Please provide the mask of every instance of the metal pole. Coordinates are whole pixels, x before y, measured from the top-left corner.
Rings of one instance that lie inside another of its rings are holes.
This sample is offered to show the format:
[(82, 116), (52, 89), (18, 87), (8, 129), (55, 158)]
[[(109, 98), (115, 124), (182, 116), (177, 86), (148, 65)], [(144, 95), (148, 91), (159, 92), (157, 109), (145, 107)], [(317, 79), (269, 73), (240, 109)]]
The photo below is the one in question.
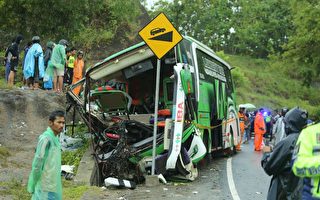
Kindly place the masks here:
[(153, 139), (153, 143), (152, 160), (152, 175), (156, 174), (155, 173), (155, 165), (156, 147), (157, 129), (158, 111), (159, 98), (159, 94), (160, 76), (160, 69), (161, 61), (159, 58), (157, 61), (156, 84), (155, 97), (155, 103), (154, 118), (154, 122)]
[(76, 107), (75, 109), (76, 105), (74, 105), (73, 116), (72, 121), (73, 119), (72, 126), (72, 138), (74, 135), (74, 131), (75, 121)]

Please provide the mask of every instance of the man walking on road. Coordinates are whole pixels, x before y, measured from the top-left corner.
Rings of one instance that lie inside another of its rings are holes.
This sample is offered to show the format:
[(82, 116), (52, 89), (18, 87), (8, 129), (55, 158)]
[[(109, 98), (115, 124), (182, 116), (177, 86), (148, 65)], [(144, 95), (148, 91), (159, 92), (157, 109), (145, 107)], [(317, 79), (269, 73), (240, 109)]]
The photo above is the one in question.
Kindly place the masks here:
[(254, 141), (255, 151), (261, 151), (261, 147), (263, 138), (263, 133), (264, 135), (266, 131), (265, 128), (264, 118), (262, 114), (263, 110), (264, 109), (259, 109), (259, 110), (256, 115), (254, 122), (254, 134), (255, 132)]
[(32, 169), (29, 177), (28, 184), (27, 188), (28, 192), (32, 194), (32, 200), (61, 200), (62, 198), (61, 168), (61, 146), (59, 140), (58, 134), (63, 131), (64, 126), (65, 122), (65, 116), (64, 111), (55, 111), (50, 114), (49, 119), (49, 126), (45, 132), (39, 136), (39, 138), (35, 154), (32, 165)]

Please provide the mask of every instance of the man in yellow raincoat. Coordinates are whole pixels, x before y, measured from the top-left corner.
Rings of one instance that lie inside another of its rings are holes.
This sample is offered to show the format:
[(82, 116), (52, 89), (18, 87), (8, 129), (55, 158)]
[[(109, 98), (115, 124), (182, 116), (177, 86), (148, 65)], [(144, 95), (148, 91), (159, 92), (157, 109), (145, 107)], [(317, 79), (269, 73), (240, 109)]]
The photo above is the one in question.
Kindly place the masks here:
[(39, 138), (35, 154), (32, 165), (32, 169), (29, 177), (28, 184), (27, 188), (28, 192), (32, 194), (32, 200), (61, 200), (62, 198), (61, 168), (61, 146), (59, 140), (58, 134), (63, 131), (64, 126), (65, 122), (65, 116), (64, 111), (55, 111), (50, 114), (49, 119), (49, 126), (45, 132), (39, 136)]

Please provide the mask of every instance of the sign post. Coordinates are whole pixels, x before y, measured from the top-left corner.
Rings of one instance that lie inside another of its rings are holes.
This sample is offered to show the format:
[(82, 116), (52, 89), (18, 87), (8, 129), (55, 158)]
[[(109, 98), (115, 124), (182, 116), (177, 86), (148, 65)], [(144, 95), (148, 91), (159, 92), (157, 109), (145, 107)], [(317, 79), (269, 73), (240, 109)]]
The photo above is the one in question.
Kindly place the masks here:
[(149, 47), (157, 57), (157, 64), (156, 81), (155, 100), (154, 121), (153, 140), (152, 163), (152, 175), (156, 174), (155, 173), (155, 166), (156, 148), (157, 128), (158, 114), (159, 94), (160, 76), (161, 58), (169, 51), (179, 43), (182, 39), (182, 37), (172, 24), (164, 14), (165, 13), (161, 13), (157, 16), (139, 32), (140, 37), (144, 40)]

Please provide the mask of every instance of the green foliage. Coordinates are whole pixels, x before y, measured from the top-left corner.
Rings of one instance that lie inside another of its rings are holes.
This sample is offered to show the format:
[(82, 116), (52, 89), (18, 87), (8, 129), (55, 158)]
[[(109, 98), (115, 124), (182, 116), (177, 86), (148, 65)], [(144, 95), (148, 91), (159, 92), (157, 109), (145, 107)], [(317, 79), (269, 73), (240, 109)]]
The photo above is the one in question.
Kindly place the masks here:
[[(82, 138), (83, 144), (83, 146), (82, 146), (76, 150), (72, 151), (63, 151), (62, 154), (62, 159), (61, 161), (62, 165), (73, 165), (75, 166), (74, 171), (75, 175), (76, 173), (82, 157), (87, 149), (88, 149), (89, 144), (89, 140), (85, 139), (84, 134), (89, 131), (88, 130), (87, 127), (83, 124), (79, 124), (81, 125), (76, 126), (74, 130), (76, 134), (75, 137), (80, 138)], [(71, 135), (71, 129), (70, 127), (67, 131), (67, 135)]]
[(299, 66), (294, 65), (293, 63), (289, 63), (285, 60), (281, 61), (272, 59), (271, 60), (255, 59), (244, 56), (237, 56), (229, 55), (227, 61), (233, 66), (237, 66), (236, 70), (232, 70), (232, 74), (236, 85), (237, 98), (238, 104), (250, 102), (259, 107), (262, 106), (267, 106), (275, 109), (280, 108), (285, 106), (290, 108), (297, 106), (304, 108), (309, 112), (310, 117), (314, 120), (319, 119), (320, 105), (319, 89), (316, 87), (308, 87), (304, 86), (304, 81), (296, 77), (292, 78), (288, 69), (299, 69)]
[(290, 37), (289, 44), (285, 47), (289, 50), (285, 54), (287, 58), (290, 58), (293, 62), (298, 63), (305, 67), (304, 72), (303, 72), (306, 85), (310, 85), (312, 80), (311, 75), (320, 75), (320, 54), (319, 56), (320, 48), (320, 23), (318, 19), (320, 18), (320, 1), (297, 0), (293, 0), (291, 5), (292, 13), (295, 13), (293, 20), (295, 30), (294, 34)]
[(63, 180), (63, 199), (67, 200), (80, 199), (84, 193), (85, 192), (91, 187), (83, 185), (78, 185), (74, 183), (69, 181)]
[(8, 157), (10, 154), (9, 150), (5, 147), (1, 146), (0, 147), (0, 158), (3, 157)]
[(165, 12), (169, 18), (182, 34), (191, 36), (195, 38), (200, 41), (204, 42), (205, 41), (207, 45), (215, 50), (223, 50), (227, 39), (231, 36), (229, 30), (232, 26), (231, 22), (232, 14), (232, 2), (227, 0), (202, 0), (198, 1), (194, 0), (193, 1), (187, 0), (175, 0), (171, 3), (167, 1), (160, 1), (156, 4), (158, 9), (151, 15), (155, 15), (154, 16), (160, 12)]
[(249, 81), (247, 77), (246, 78), (245, 73), (241, 68), (237, 67), (236, 68), (232, 70), (232, 74), (234, 82), (236, 87), (246, 87), (244, 86), (248, 85)]
[(59, 0), (53, 1), (31, 0), (0, 0), (0, 48), (7, 47), (17, 33), (22, 33), (25, 39), (25, 43), (30, 40), (33, 35), (39, 35), (42, 41), (52, 40), (57, 42), (62, 38), (68, 39), (71, 43), (77, 44), (78, 47), (82, 47), (82, 43), (87, 50), (97, 46), (107, 46), (110, 39), (114, 37), (114, 34), (123, 35), (130, 39), (136, 36), (136, 32), (139, 22), (138, 18), (141, 13), (139, 1), (133, 0), (122, 1), (104, 0), (98, 0), (92, 1), (88, 0), (84, 0), (80, 2), (76, 0)]
[(289, 0), (262, 0), (254, 0), (252, 1), (240, 1), (234, 16), (234, 24), (235, 32), (233, 42), (234, 47), (236, 51), (234, 52), (242, 53), (253, 56), (265, 58), (272, 54), (280, 54), (284, 52), (282, 46), (288, 42), (288, 37), (292, 31), (292, 15), (288, 6), (290, 2)]
[(0, 167), (7, 167), (8, 163), (7, 164), (7, 159), (10, 155), (10, 154), (9, 150), (5, 147), (0, 146)]
[(288, 37), (292, 31), (292, 16), (288, 5), (291, 1), (287, 0), (257, 0), (247, 1), (225, 0), (175, 0), (171, 2), (163, 0), (156, 4), (156, 10), (150, 13), (154, 16), (161, 12), (165, 12), (166, 14), (182, 34), (191, 36), (202, 42), (206, 43), (210, 47), (216, 51), (224, 50), (226, 53), (252, 55), (252, 56), (265, 58), (272, 53), (277, 54), (281, 54), (283, 50), (282, 46), (288, 42)]
[(81, 160), (84, 154), (88, 148), (89, 144), (89, 143), (87, 140), (84, 145), (80, 148), (76, 150), (72, 151), (64, 151), (62, 152), (61, 161), (62, 165), (73, 165), (75, 166), (74, 170), (73, 170), (75, 174), (76, 174)]
[(63, 198), (64, 200), (68, 200), (81, 199), (81, 197), (85, 194), (83, 193), (88, 193), (101, 194), (101, 189), (98, 187), (92, 186), (88, 186), (74, 183), (74, 182), (63, 180)]
[(27, 192), (26, 186), (22, 183), (22, 180), (18, 180), (14, 179), (13, 180), (6, 182), (0, 182), (0, 188), (5, 188), (5, 190), (0, 190), (0, 196), (4, 197), (7, 196), (14, 199), (15, 200), (27, 199), (31, 199), (31, 195)]
[[(26, 185), (21, 182), (23, 181), (14, 179), (13, 180), (6, 182), (0, 182), (0, 188), (4, 188), (4, 190), (0, 189), (0, 196), (4, 197), (8, 196), (7, 197), (11, 199), (18, 200), (31, 199), (31, 194), (27, 192)], [(64, 200), (68, 200), (81, 199), (81, 198), (85, 192), (91, 192), (98, 193), (102, 191), (97, 187), (93, 187), (74, 183), (75, 182), (63, 180), (62, 178), (63, 186), (63, 198)]]
[(100, 44), (101, 46), (105, 46), (110, 43), (111, 40), (113, 39), (114, 35), (111, 31), (105, 30), (96, 30), (89, 28), (87, 28), (82, 31), (76, 36), (74, 38), (75, 41), (81, 41), (81, 44), (78, 44), (82, 46), (83, 50), (87, 52), (93, 48), (96, 48), (95, 44)]

